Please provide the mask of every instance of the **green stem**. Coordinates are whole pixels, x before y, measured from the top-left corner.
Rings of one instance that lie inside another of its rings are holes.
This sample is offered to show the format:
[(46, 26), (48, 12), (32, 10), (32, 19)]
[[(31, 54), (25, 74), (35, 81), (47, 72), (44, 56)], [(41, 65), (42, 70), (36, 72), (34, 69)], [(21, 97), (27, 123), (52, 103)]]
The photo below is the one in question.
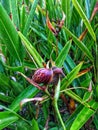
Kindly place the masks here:
[(96, 83), (98, 83), (98, 47), (96, 43)]
[(55, 92), (53, 100), (53, 105), (59, 120), (60, 120), (60, 122), (64, 130), (66, 130), (66, 128), (63, 121), (59, 111), (57, 102), (59, 98), (60, 92), (60, 76), (58, 82), (58, 83), (55, 89)]
[(62, 126), (64, 130), (66, 130), (66, 128), (63, 121), (58, 108), (57, 102), (54, 98), (53, 103), (53, 105), (57, 114), (58, 117)]
[(48, 90), (46, 89), (45, 88), (45, 92), (51, 99), (51, 96)]
[(61, 90), (60, 93), (70, 90), (79, 89), (83, 89), (88, 91), (88, 88), (82, 87), (76, 87), (74, 88), (68, 88), (64, 90)]

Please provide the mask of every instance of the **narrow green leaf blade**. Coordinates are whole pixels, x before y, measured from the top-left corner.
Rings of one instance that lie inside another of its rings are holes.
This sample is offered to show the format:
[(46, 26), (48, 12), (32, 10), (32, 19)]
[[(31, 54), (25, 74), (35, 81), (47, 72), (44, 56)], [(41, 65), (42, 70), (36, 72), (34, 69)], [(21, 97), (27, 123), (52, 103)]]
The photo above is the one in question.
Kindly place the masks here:
[(61, 81), (60, 83), (60, 77), (57, 85), (56, 85), (54, 97), (53, 101), (53, 105), (55, 109), (56, 113), (61, 124), (63, 129), (66, 130), (66, 128), (63, 121), (59, 111), (58, 104), (57, 102), (59, 98), (60, 92), (60, 85)]
[(62, 80), (62, 83), (61, 90), (63, 90), (69, 86), (76, 77), (76, 76), (80, 70), (83, 64), (83, 62), (82, 62), (76, 66), (66, 77)]
[(11, 103), (14, 99), (12, 97), (4, 95), (1, 93), (0, 94), (0, 101), (2, 101), (6, 103)]
[(93, 60), (94, 60), (92, 55), (88, 49), (83, 43), (84, 42), (82, 42), (72, 33), (65, 27), (63, 27), (63, 28), (68, 35), (71, 36), (76, 45), (84, 52), (89, 59), (93, 62)]
[(70, 116), (65, 123), (65, 125), (67, 129), (68, 130), (70, 130), (70, 128), (75, 118), (81, 110), (83, 107), (83, 105), (81, 103), (78, 107), (77, 105), (77, 108)]
[(1, 112), (0, 115), (0, 129), (2, 129), (6, 127), (10, 124), (18, 120), (18, 117), (11, 113), (7, 112)]
[(20, 37), (23, 42), (24, 45), (28, 51), (31, 55), (31, 57), (32, 55), (34, 59), (40, 68), (41, 67), (42, 67), (43, 60), (37, 51), (31, 44), (24, 35), (20, 32), (18, 32), (18, 33)]
[[(71, 130), (79, 130), (87, 121), (95, 112), (96, 111), (89, 109), (91, 108), (84, 107), (77, 116), (74, 121), (70, 129)], [(98, 103), (93, 100), (92, 99), (89, 103), (89, 104), (92, 108), (96, 110), (98, 107)]]
[(26, 20), (27, 16), (26, 18), (27, 13), (26, 15), (26, 10), (24, 5), (22, 5), (20, 15), (20, 28), (22, 33), (23, 31), (25, 26)]
[(28, 31), (31, 24), (31, 22), (34, 16), (35, 12), (35, 10), (39, 1), (40, 0), (34, 0), (32, 6), (28, 17), (23, 31), (23, 33), (26, 37)]
[(33, 118), (32, 121), (32, 125), (34, 130), (39, 130), (38, 124), (36, 120)]
[(6, 10), (7, 14), (10, 14), (10, 2), (9, 4), (10, 0), (2, 0), (0, 1), (5, 10)]
[(18, 28), (19, 26), (19, 20), (17, 6), (17, 0), (10, 0), (10, 8), (12, 17), (12, 21), (14, 25)]
[(65, 91), (65, 95), (66, 94), (73, 99), (78, 102), (89, 108), (90, 108), (90, 105), (86, 102), (83, 101), (83, 99), (71, 90), (67, 89), (65, 89), (64, 93)]
[(96, 41), (96, 37), (94, 32), (89, 22), (89, 21), (83, 11), (77, 0), (72, 0), (73, 4), (81, 17), (83, 20), (85, 25), (93, 39)]
[(2, 86), (8, 89), (9, 87), (10, 89), (10, 79), (4, 74), (0, 73), (0, 86)]
[(17, 97), (16, 98), (9, 107), (9, 110), (13, 111), (13, 113), (8, 112), (10, 111), (2, 112), (0, 114), (0, 129), (4, 128), (10, 124), (18, 120), (19, 118), (16, 113), (16, 116), (15, 114), (14, 116), (15, 112), (19, 111), (20, 107), (20, 103), (22, 99), (23, 100), (25, 98), (29, 98), (35, 96), (39, 91), (39, 90), (32, 86), (30, 86), (27, 88)]
[(90, 7), (89, 3), (90, 1), (89, 0), (85, 0), (85, 7), (87, 16), (90, 20)]
[(6, 44), (7, 47), (9, 52), (12, 56), (13, 57), (17, 59), (21, 64), (22, 62), (20, 54), (20, 49), (21, 49), (19, 45), (19, 41), (18, 34), (13, 25), (5, 10), (4, 9), (0, 3), (0, 37), (4, 44)]
[(56, 59), (55, 62), (58, 67), (62, 67), (63, 64), (65, 60), (71, 46), (71, 41), (68, 41), (65, 45)]
[(69, 28), (70, 26), (70, 22), (72, 13), (71, 6), (71, 0), (62, 0), (62, 9), (64, 12), (66, 16), (66, 21), (65, 19), (66, 27)]
[(32, 86), (30, 86), (27, 88), (17, 97), (16, 98), (12, 103), (9, 108), (15, 111), (18, 111), (20, 108), (20, 104), (21, 100), (23, 100), (25, 98), (29, 98), (35, 96), (39, 91), (39, 90), (31, 85)]
[(98, 128), (98, 110), (94, 116), (94, 123), (96, 127), (97, 130)]

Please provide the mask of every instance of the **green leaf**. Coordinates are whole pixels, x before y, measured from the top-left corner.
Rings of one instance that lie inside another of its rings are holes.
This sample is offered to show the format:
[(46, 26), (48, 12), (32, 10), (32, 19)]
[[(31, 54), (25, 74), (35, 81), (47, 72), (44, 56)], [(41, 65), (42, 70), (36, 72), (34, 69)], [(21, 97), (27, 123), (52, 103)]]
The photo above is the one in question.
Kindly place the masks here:
[(13, 130), (15, 128), (18, 130), (35, 130), (33, 129), (33, 125), (32, 125), (30, 121), (30, 123), (20, 119), (19, 120), (15, 122), (16, 127), (14, 126)]
[(98, 129), (98, 112), (97, 110), (94, 116), (94, 120), (93, 121), (96, 127), (96, 130)]
[(83, 107), (83, 105), (81, 104), (78, 106), (77, 107), (75, 110), (70, 116), (65, 123), (66, 129), (69, 130), (70, 130), (70, 128), (75, 118), (81, 110)]
[(62, 80), (61, 90), (63, 90), (69, 86), (76, 77), (81, 68), (83, 64), (83, 62), (82, 62), (76, 66), (66, 77)]
[(6, 10), (7, 14), (10, 14), (10, 6), (9, 1), (11, 0), (1, 0), (1, 3), (5, 10)]
[(11, 80), (11, 85), (13, 92), (15, 95), (19, 95), (24, 89), (23, 85), (22, 85), (18, 82)]
[(83, 11), (77, 0), (72, 0), (73, 4), (81, 17), (83, 20), (85, 25), (93, 39), (96, 41), (96, 37), (94, 32), (89, 22), (89, 21)]
[(2, 101), (6, 103), (10, 103), (15, 99), (9, 96), (3, 95), (5, 94), (0, 93), (0, 101)]
[(31, 22), (34, 16), (35, 12), (35, 10), (39, 1), (40, 0), (34, 0), (32, 6), (28, 17), (23, 31), (23, 34), (26, 36), (31, 24)]
[(88, 18), (90, 19), (90, 6), (89, 2), (91, 2), (89, 0), (85, 0), (85, 6), (87, 17)]
[(40, 91), (34, 87), (32, 85), (30, 86), (23, 91), (19, 96), (17, 96), (10, 106), (9, 108), (15, 111), (18, 111), (20, 108), (20, 104), (21, 100), (23, 100), (25, 98), (33, 97)]
[(2, 86), (8, 89), (8, 88), (12, 88), (10, 86), (10, 79), (4, 74), (0, 73), (0, 86)]
[(61, 81), (60, 83), (60, 77), (57, 85), (55, 89), (55, 93), (53, 101), (53, 105), (55, 109), (55, 111), (61, 124), (63, 129), (66, 130), (66, 128), (63, 121), (59, 111), (57, 102), (59, 98), (60, 92), (60, 85)]
[(24, 5), (22, 5), (20, 15), (20, 25), (21, 31), (22, 33), (25, 26), (26, 20), (26, 10)]
[(46, 41), (47, 41), (47, 37), (41, 32), (33, 27), (30, 28), (39, 36)]
[[(70, 129), (71, 130), (79, 130), (87, 121), (95, 112), (95, 111), (90, 109), (86, 107), (84, 107), (77, 116), (74, 121)], [(96, 110), (98, 107), (98, 103), (93, 100), (92, 99), (89, 103), (89, 104), (92, 108)]]
[(90, 100), (92, 96), (92, 92), (87, 91), (84, 95), (83, 98), (83, 102), (86, 102)]
[(2, 129), (6, 127), (10, 124), (16, 121), (17, 119), (18, 121), (18, 117), (12, 114), (13, 113), (5, 112), (1, 112), (0, 115), (0, 129)]
[(58, 67), (62, 67), (62, 65), (63, 65), (67, 55), (71, 46), (71, 41), (68, 41), (65, 45), (56, 59), (55, 62)]
[(62, 0), (62, 9), (64, 12), (66, 16), (66, 21), (65, 19), (66, 27), (69, 28), (70, 26), (70, 22), (72, 14), (71, 5), (71, 0)]
[(0, 128), (3, 128), (16, 121), (20, 118), (19, 117), (22, 119), (23, 118), (19, 116), (16, 112), (17, 110), (18, 112), (20, 108), (20, 104), (21, 100), (25, 99), (23, 98), (27, 98), (34, 97), (39, 91), (39, 90), (32, 86), (30, 86), (27, 88), (17, 97), (16, 98), (12, 103), (9, 108), (8, 111), (4, 112), (1, 112), (0, 115), (0, 121), (1, 119), (0, 124)]
[(18, 5), (17, 0), (10, 0), (10, 8), (12, 17), (12, 21), (14, 25), (18, 28), (19, 28), (19, 19), (18, 14), (17, 5), (17, 3)]
[(93, 62), (93, 60), (94, 60), (92, 55), (88, 49), (83, 43), (84, 42), (82, 42), (72, 33), (65, 27), (62, 28), (65, 30), (67, 34), (71, 36), (76, 45), (84, 52), (89, 59)]
[(23, 70), (23, 66), (19, 66), (15, 67), (9, 66), (5, 64), (4, 63), (4, 67), (10, 70), (14, 71), (18, 71), (22, 72)]
[(0, 37), (3, 43), (5, 43), (7, 47), (9, 52), (12, 56), (12, 57), (16, 59), (21, 63), (22, 63), (20, 53), (20, 49), (21, 49), (19, 45), (19, 43), (18, 34), (13, 25), (5, 10), (4, 9), (0, 3)]
[[(2, 105), (0, 105), (0, 107), (8, 111), (0, 113), (0, 118), (2, 121), (4, 117), (1, 116), (6, 113), (6, 115), (10, 115), (9, 116), (11, 115), (9, 114), (14, 115), (20, 119), (24, 120), (25, 122), (29, 123), (29, 122), (18, 114), (12, 110)], [(12, 123), (11, 121), (10, 123), (6, 123), (6, 126), (10, 124), (11, 123)], [(2, 124), (0, 125), (3, 125), (3, 121)], [(15, 121), (18, 119), (14, 120)], [(7, 118), (7, 117), (6, 116), (6, 118)]]
[(66, 94), (73, 99), (87, 107), (90, 108), (90, 105), (86, 102), (84, 102), (82, 98), (69, 89), (64, 89), (66, 90), (62, 92), (66, 92), (64, 93)]
[(20, 37), (23, 42), (23, 43), (26, 48), (29, 54), (30, 52), (31, 56), (33, 56), (34, 59), (40, 68), (41, 66), (42, 68), (43, 64), (42, 66), (43, 60), (37, 51), (31, 44), (24, 35), (20, 32), (18, 32), (18, 33)]
[(39, 130), (38, 124), (36, 120), (33, 118), (32, 121), (32, 125), (34, 130)]

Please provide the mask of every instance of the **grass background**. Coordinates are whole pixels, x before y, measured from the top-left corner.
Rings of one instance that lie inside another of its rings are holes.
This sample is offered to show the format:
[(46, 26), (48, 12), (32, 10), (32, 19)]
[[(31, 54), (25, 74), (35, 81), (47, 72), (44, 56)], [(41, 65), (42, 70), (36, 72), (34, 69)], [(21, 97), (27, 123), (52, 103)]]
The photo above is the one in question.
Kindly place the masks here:
[[(85, 1), (77, 0), (60, 0), (62, 1), (56, 0), (0, 0), (0, 129), (9, 129), (13, 130), (18, 129), (47, 130), (45, 129), (54, 130), (59, 130), (63, 129), (58, 117), (55, 116), (55, 108), (53, 108), (53, 104), (50, 98), (38, 105), (33, 102), (26, 103), (21, 111), (19, 105), (22, 99), (29, 98), (40, 97), (45, 96), (45, 93), (41, 92), (36, 88), (28, 83), (18, 72), (24, 73), (29, 78), (32, 72), (38, 68), (43, 67), (43, 62), (47, 63), (51, 58), (57, 67), (64, 67), (65, 78), (61, 81), (59, 93), (63, 93), (68, 102), (68, 108), (67, 104), (62, 101), (60, 97), (57, 97), (55, 102), (59, 110), (62, 121), (65, 126), (65, 129), (69, 130), (88, 129), (98, 129), (98, 119), (97, 114), (98, 102), (98, 59), (98, 32), (98, 4), (97, 0), (83, 0)], [(56, 29), (58, 29), (58, 24), (62, 19), (64, 13), (66, 17), (63, 25), (60, 31), (56, 37), (47, 25), (47, 13), (52, 26)], [(70, 113), (72, 102), (76, 106), (74, 112)], [(88, 89), (92, 88), (89, 93)], [(55, 89), (55, 94), (57, 91)], [(38, 117), (36, 119), (37, 113)], [(71, 88), (70, 90), (67, 88)], [(64, 110), (64, 112), (60, 111)], [(90, 124), (89, 126), (86, 124)]]

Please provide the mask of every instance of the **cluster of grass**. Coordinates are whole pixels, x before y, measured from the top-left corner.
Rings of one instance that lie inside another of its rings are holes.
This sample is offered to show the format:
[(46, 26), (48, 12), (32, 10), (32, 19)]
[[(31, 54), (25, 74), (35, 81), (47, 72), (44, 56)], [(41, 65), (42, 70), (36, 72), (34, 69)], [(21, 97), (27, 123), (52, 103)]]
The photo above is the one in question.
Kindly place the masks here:
[[(98, 129), (98, 101), (98, 58), (98, 13), (97, 15), (98, 8), (98, 4), (97, 0), (83, 0), (85, 1), (77, 0), (12, 0), (0, 0), (0, 129), (17, 130), (23, 129), (28, 130), (28, 129), (35, 130), (63, 130), (71, 130)], [(22, 73), (28, 77), (31, 77), (33, 71), (39, 68), (43, 68), (43, 62), (46, 63), (51, 60), (54, 65), (58, 67), (63, 67), (64, 72), (66, 76), (60, 81), (59, 79), (57, 86), (51, 88), (51, 85), (49, 86), (51, 90), (50, 95), (47, 95), (47, 92), (43, 92), (39, 90), (35, 87), (26, 81), (24, 77), (18, 73)], [(24, 104), (22, 108), (20, 106), (20, 102), (27, 98), (33, 98), (34, 101), (30, 102)], [(61, 26), (58, 25), (62, 22)], [(40, 99), (41, 101), (37, 101)]]

